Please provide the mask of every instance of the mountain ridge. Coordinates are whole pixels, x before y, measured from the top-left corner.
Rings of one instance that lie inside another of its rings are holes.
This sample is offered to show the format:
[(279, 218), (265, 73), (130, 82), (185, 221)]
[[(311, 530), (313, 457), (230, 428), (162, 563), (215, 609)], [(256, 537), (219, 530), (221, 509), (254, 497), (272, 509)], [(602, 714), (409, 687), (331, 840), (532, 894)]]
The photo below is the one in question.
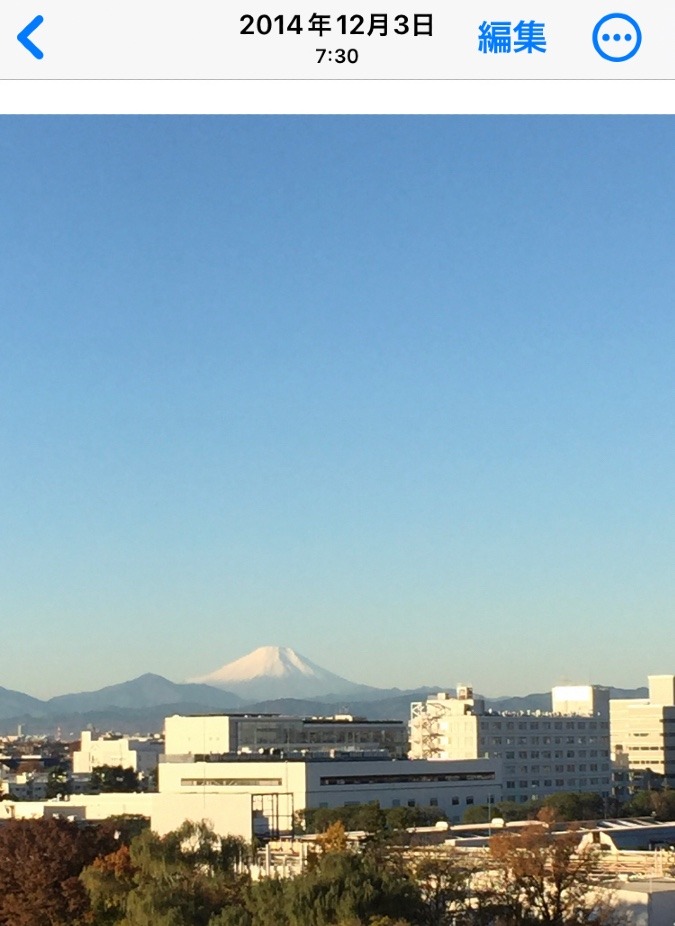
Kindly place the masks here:
[[(210, 675), (220, 674), (221, 686), (216, 686), (197, 680), (177, 684), (156, 673), (146, 673), (128, 681), (94, 690), (65, 694), (42, 700), (20, 692), (0, 687), (0, 732), (9, 732), (21, 723), (29, 733), (53, 732), (58, 727), (75, 736), (88, 726), (130, 733), (154, 732), (161, 730), (165, 716), (178, 713), (188, 714), (238, 712), (296, 714), (324, 716), (342, 712), (375, 720), (408, 720), (411, 702), (423, 700), (431, 693), (442, 691), (455, 694), (452, 686), (422, 686), (412, 689), (384, 689), (352, 682), (322, 668), (288, 647), (261, 647), (244, 657), (226, 664)], [(551, 711), (551, 696), (549, 692), (484, 699), (488, 709), (504, 711)], [(610, 698), (638, 698), (647, 696), (647, 688), (623, 689), (610, 687)], [(222, 684), (229, 678), (233, 687), (225, 689)]]

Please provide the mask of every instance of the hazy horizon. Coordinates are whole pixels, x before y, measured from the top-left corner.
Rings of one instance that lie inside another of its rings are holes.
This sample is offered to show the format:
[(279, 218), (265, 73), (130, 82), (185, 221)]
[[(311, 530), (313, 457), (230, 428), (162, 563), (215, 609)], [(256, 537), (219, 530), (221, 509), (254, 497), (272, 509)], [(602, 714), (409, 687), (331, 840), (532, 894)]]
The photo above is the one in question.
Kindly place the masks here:
[(533, 693), (563, 682), (643, 686), (647, 676), (675, 670), (667, 639), (675, 590), (673, 551), (675, 271), (673, 255), (675, 122), (668, 117), (4, 117), (0, 139), (4, 294), (2, 319), (3, 477), (0, 483), (4, 687), (41, 697), (117, 684), (149, 670), (177, 681), (204, 674), (266, 642), (288, 644), (337, 675), (380, 688), (468, 682), (489, 696)]
[[(399, 690), (405, 691), (420, 688), (430, 688), (440, 691), (456, 690), (457, 686), (467, 684), (473, 687), (476, 693), (491, 698), (527, 696), (533, 694), (546, 694), (557, 684), (587, 684), (587, 682), (564, 680), (552, 683), (540, 691), (530, 690), (502, 692), (497, 693), (487, 691), (465, 679), (460, 679), (450, 683), (447, 679), (437, 685), (429, 685), (429, 680), (410, 687), (397, 685), (387, 686), (371, 686), (382, 691)], [(205, 685), (225, 691), (231, 690), (227, 684), (203, 679), (189, 678), (185, 679), (166, 679), (176, 684)], [(167, 678), (161, 674), (150, 669), (137, 676), (121, 679), (111, 683), (99, 686), (93, 690), (119, 685), (149, 675)], [(51, 697), (57, 697), (65, 694), (86, 693), (84, 689), (79, 689), (74, 678), (72, 687), (65, 691), (61, 691), (45, 696), (40, 700), (47, 700)], [(627, 686), (616, 685), (611, 681), (606, 683), (598, 682), (591, 683), (618, 688), (635, 688), (646, 687), (647, 678), (641, 685)], [(370, 686), (368, 680), (349, 678), (345, 680), (357, 685)], [(256, 697), (247, 697), (237, 690), (234, 684), (231, 691), (248, 701), (255, 701)], [(330, 666), (318, 666), (314, 663), (315, 667), (321, 670), (325, 670), (332, 674)], [(298, 652), (297, 648), (289, 647), (302, 658), (307, 659), (306, 654)], [(244, 657), (252, 655), (250, 652), (232, 660), (232, 662), (239, 662)], [(301, 697), (312, 701), (312, 695), (292, 695), (292, 697)], [(337, 698), (340, 694), (326, 688), (323, 694), (335, 693)], [(17, 689), (22, 693), (37, 697), (33, 692)], [(262, 696), (256, 700), (275, 700), (272, 696), (266, 697)], [(222, 665), (216, 668), (221, 669)]]

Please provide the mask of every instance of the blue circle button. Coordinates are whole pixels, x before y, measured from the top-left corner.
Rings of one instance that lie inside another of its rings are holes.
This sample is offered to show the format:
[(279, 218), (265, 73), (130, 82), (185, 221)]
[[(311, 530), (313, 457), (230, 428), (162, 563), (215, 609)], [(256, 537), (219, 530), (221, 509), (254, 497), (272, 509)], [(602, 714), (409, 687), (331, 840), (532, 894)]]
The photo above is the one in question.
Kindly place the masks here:
[(605, 59), (614, 62), (622, 62), (634, 57), (641, 45), (642, 35), (639, 25), (632, 17), (622, 13), (613, 13), (605, 16), (596, 23), (593, 32), (593, 45), (598, 54)]

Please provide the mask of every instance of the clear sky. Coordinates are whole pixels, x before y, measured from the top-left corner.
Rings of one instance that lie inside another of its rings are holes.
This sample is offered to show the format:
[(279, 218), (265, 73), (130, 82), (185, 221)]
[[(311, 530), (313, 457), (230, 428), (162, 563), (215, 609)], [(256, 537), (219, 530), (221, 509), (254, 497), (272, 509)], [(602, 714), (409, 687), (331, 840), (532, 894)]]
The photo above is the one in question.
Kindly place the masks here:
[(450, 685), (462, 680), (491, 695), (543, 690), (561, 682), (640, 686), (648, 673), (674, 672), (675, 120), (671, 117), (3, 118), (0, 123), (1, 337), (0, 570), (3, 686), (41, 696), (110, 685), (152, 670), (177, 681), (203, 674), (263, 644), (286, 644), (339, 675), (378, 686)]

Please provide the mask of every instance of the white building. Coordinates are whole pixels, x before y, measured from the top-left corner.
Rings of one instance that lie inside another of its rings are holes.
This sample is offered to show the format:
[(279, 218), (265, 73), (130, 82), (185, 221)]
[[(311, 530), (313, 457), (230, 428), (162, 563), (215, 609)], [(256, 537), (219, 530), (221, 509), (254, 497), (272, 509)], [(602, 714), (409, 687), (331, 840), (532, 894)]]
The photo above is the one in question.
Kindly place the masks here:
[(159, 796), (155, 793), (107, 793), (94, 795), (82, 794), (69, 796), (65, 799), (53, 799), (49, 800), (39, 799), (17, 801), (5, 800), (0, 803), (0, 821), (10, 819), (33, 819), (55, 817), (72, 820), (100, 821), (112, 816), (135, 815), (150, 818), (154, 801)]
[(402, 806), (438, 807), (453, 822), (459, 822), (468, 806), (499, 802), (502, 796), (500, 763), (494, 760), (482, 759), (443, 762), (420, 760), (322, 758), (296, 755), (289, 758), (241, 756), (222, 761), (205, 761), (166, 754), (159, 763), (159, 791), (153, 808), (152, 828), (161, 833), (174, 829), (185, 819), (210, 819), (218, 833), (236, 832), (248, 839), (254, 834), (273, 835), (292, 832), (295, 811), (323, 807), (331, 808), (378, 801), (383, 808)]
[[(209, 821), (218, 833), (239, 835), (250, 841), (254, 834), (266, 836), (292, 833), (296, 824), (295, 814), (298, 810), (377, 802), (383, 807), (436, 807), (456, 824), (469, 806), (498, 802), (502, 797), (501, 764), (495, 759), (475, 759), (443, 762), (392, 758), (386, 749), (377, 749), (377, 757), (340, 752), (339, 758), (325, 754), (324, 747), (335, 748), (336, 737), (361, 731), (369, 742), (379, 742), (390, 731), (386, 723), (353, 722), (344, 718), (337, 723), (308, 723), (312, 737), (318, 729), (326, 741), (316, 741), (316, 749), (293, 750), (286, 748), (263, 754), (227, 752), (233, 744), (231, 718), (223, 715), (166, 718), (166, 754), (161, 756), (158, 771), (158, 793), (83, 795), (64, 800), (2, 807), (9, 816), (59, 815), (85, 819), (100, 819), (113, 814), (136, 813), (150, 816), (152, 828), (161, 834), (174, 830), (186, 820)], [(284, 719), (264, 729), (270, 718), (258, 718), (257, 736), (278, 737), (279, 731), (289, 729)], [(106, 751), (92, 761), (118, 765), (129, 761), (125, 754)], [(400, 737), (400, 724), (395, 725), (394, 742)]]
[(408, 750), (408, 730), (403, 721), (371, 721), (346, 715), (330, 717), (296, 717), (273, 714), (245, 714), (229, 713), (188, 716), (176, 715), (165, 718), (166, 753), (171, 755), (200, 756), (230, 756), (242, 753), (259, 754), (271, 750), (317, 754), (344, 753), (357, 755), (384, 754), (393, 758), (405, 758)]
[(626, 766), (633, 781), (639, 786), (648, 771), (664, 776), (666, 785), (675, 788), (675, 675), (653, 675), (648, 678), (650, 696), (646, 699), (611, 699), (610, 706), (611, 751), (618, 764)]
[(444, 693), (431, 696), (425, 701), (411, 704), (411, 757), (439, 760), (490, 758), (503, 762), (503, 799), (524, 802), (562, 791), (593, 792), (607, 798), (611, 792), (611, 772), (609, 748), (608, 690), (592, 686), (578, 686), (553, 689), (553, 703), (556, 708), (571, 708), (570, 712), (534, 713), (487, 712), (482, 699), (474, 698), (471, 687), (459, 686), (457, 698)]
[(159, 757), (164, 751), (163, 742), (155, 738), (132, 738), (120, 735), (105, 735), (95, 739), (90, 731), (83, 731), (81, 735), (80, 749), (73, 752), (73, 774), (91, 774), (94, 768), (100, 766), (119, 766), (132, 769), (136, 772), (146, 776), (152, 773), (157, 767)]
[(46, 799), (48, 787), (48, 773), (39, 771), (21, 772), (12, 772), (3, 766), (0, 771), (0, 794), (13, 798), (30, 801), (34, 800), (39, 801)]

